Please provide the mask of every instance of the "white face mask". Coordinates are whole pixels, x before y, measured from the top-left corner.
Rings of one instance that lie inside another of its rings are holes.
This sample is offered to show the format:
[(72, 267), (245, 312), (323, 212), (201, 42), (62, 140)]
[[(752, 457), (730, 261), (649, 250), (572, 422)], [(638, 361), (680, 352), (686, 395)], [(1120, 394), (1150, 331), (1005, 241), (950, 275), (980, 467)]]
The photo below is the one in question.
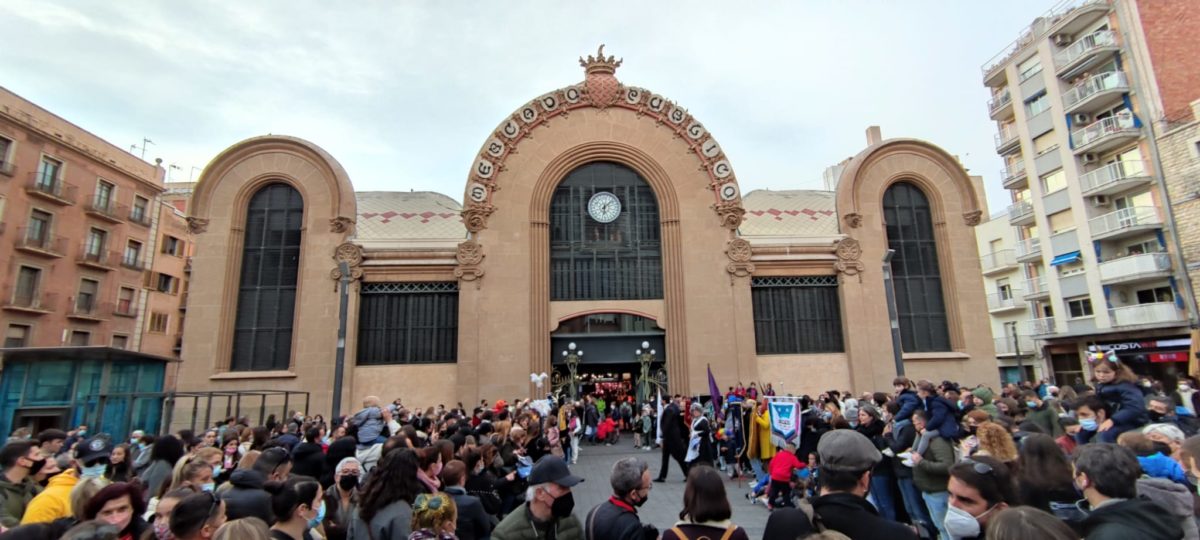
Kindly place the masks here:
[(948, 505), (944, 525), (946, 531), (953, 539), (968, 538), (973, 538), (980, 534), (981, 528), (977, 519), (968, 512), (952, 505)]

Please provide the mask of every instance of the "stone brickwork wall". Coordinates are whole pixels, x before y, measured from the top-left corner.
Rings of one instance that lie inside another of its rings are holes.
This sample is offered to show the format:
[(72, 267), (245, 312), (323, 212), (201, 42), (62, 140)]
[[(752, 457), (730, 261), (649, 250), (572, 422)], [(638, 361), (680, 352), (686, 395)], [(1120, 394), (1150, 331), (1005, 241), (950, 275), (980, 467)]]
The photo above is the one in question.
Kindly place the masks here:
[(1200, 283), (1200, 121), (1194, 121), (1166, 133), (1159, 137), (1158, 142), (1163, 171), (1176, 221), (1176, 225), (1182, 246), (1183, 255), (1188, 265), (1188, 273), (1193, 283)]
[(1200, 96), (1200, 38), (1196, 28), (1200, 28), (1200, 3), (1192, 1), (1139, 0), (1136, 5), (1151, 58), (1164, 113), (1168, 122), (1185, 121), (1192, 115), (1188, 104)]

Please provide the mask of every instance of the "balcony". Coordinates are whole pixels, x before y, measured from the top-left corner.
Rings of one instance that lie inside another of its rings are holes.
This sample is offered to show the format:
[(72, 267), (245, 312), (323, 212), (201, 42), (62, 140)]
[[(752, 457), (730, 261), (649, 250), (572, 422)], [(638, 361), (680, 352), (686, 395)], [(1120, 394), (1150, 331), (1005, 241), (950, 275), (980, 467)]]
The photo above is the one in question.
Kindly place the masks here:
[(130, 212), (129, 217), (129, 222), (135, 224), (145, 227), (151, 227), (151, 221), (148, 209), (134, 207)]
[(90, 198), (85, 210), (87, 214), (111, 223), (122, 223), (128, 211), (126, 207), (117, 204), (110, 198), (106, 200), (94, 196)]
[(1090, 153), (1097, 153), (1116, 148), (1137, 139), (1141, 134), (1134, 115), (1126, 109), (1114, 116), (1101, 119), (1081, 129), (1074, 131), (1071, 135), (1072, 147), (1075, 154)]
[(1025, 281), (1024, 298), (1026, 300), (1031, 300), (1049, 296), (1049, 291), (1045, 277), (1039, 278), (1030, 278)]
[(1088, 220), (1093, 240), (1099, 240), (1123, 237), (1143, 231), (1161, 229), (1162, 221), (1155, 207), (1128, 207)]
[(30, 195), (60, 205), (74, 205), (76, 198), (76, 187), (66, 183), (60, 179), (47, 176), (41, 173), (32, 173), (25, 187), (25, 191)]
[(1019, 139), (1017, 130), (1013, 125), (1009, 124), (1000, 129), (1000, 131), (994, 136), (995, 140), (997, 154), (1006, 154), (1019, 147)]
[(1013, 115), (1013, 111), (1011, 93), (1007, 87), (997, 94), (988, 102), (988, 106), (990, 117), (994, 120), (1010, 119)]
[(1027, 201), (1017, 201), (1007, 208), (1010, 224), (1015, 225), (1031, 224), (1034, 220), (1033, 206), (1031, 202)]
[(1186, 318), (1182, 310), (1178, 308), (1174, 302), (1142, 304), (1111, 309), (1109, 312), (1113, 327), (1121, 327), (1151, 325), (1159, 325), (1186, 324)]
[[(1111, 9), (1107, 0), (1085, 0), (1077, 6), (1062, 14), (1054, 23), (1053, 33), (1064, 35), (1073, 35), (1085, 29), (1108, 14)], [(1073, 5), (1077, 2), (1069, 2)]]
[(1033, 340), (1030, 336), (1024, 335), (1018, 335), (1014, 341), (1014, 336), (1003, 337), (994, 339), (995, 345), (995, 349), (997, 356), (1015, 356), (1019, 354), (1022, 356), (1031, 356), (1035, 353), (1035, 348)]
[(1076, 85), (1062, 96), (1065, 112), (1069, 114), (1076, 113), (1093, 113), (1109, 109), (1117, 102), (1121, 100), (1122, 94), (1129, 92), (1130, 87), (1125, 73), (1120, 71), (1112, 71), (1094, 75)]
[(1057, 332), (1057, 325), (1054, 317), (1046, 317), (1048, 318), (1032, 319), (1027, 322), (1028, 333), (1033, 336), (1044, 336), (1053, 334)]
[(5, 310), (37, 315), (52, 313), (58, 294), (33, 291), (24, 291), (8, 289), (3, 294), (3, 302), (0, 307)]
[(1107, 60), (1119, 49), (1115, 32), (1108, 30), (1101, 30), (1082, 37), (1054, 56), (1057, 77), (1068, 79), (1095, 67)]
[(101, 322), (107, 319), (108, 314), (113, 312), (113, 307), (111, 303), (101, 303), (94, 300), (89, 300), (78, 299), (69, 303), (67, 317), (71, 319), (88, 322)]
[(66, 243), (66, 238), (53, 236), (40, 231), (32, 231), (27, 227), (17, 229), (16, 233), (15, 248), (26, 253), (53, 258), (60, 258), (65, 255)]
[(983, 275), (989, 275), (1013, 269), (1017, 266), (1015, 255), (1013, 250), (1001, 250), (994, 252), (985, 254), (981, 256), (981, 267)]
[(186, 312), (187, 308), (188, 296), (188, 292), (181, 292), (179, 300), (178, 310), (182, 312)]
[(1035, 262), (1041, 259), (1042, 249), (1040, 245), (1040, 239), (1035, 237), (1016, 241), (1015, 252), (1016, 258), (1018, 262)]
[(127, 269), (137, 271), (150, 270), (150, 264), (142, 258), (128, 256), (123, 254), (120, 259), (120, 266)]
[(1027, 171), (1023, 160), (1016, 160), (1008, 164), (1007, 168), (1001, 171), (1002, 184), (1005, 189), (1023, 189), (1028, 187), (1027, 176)]
[(1146, 253), (1118, 258), (1100, 263), (1099, 268), (1101, 283), (1105, 285), (1136, 282), (1163, 278), (1169, 276), (1172, 268), (1170, 258), (1167, 253)]
[(77, 257), (76, 262), (81, 266), (104, 271), (110, 271), (114, 269), (118, 261), (121, 261), (121, 254), (117, 252), (106, 252), (102, 251), (96, 252), (91, 252), (84, 250)]
[(1130, 160), (1132, 161), (1118, 161), (1093, 170), (1079, 177), (1080, 186), (1084, 196), (1108, 195), (1143, 186), (1151, 182), (1152, 178), (1147, 169), (1148, 162)]
[(1008, 294), (994, 293), (987, 296), (989, 313), (995, 314), (1010, 311), (1022, 310), (1026, 308), (1026, 304), (1017, 298), (1022, 292), (1018, 290), (1011, 290)]
[(112, 314), (116, 316), (134, 318), (137, 316), (137, 311), (135, 303), (131, 300), (122, 300), (117, 303), (113, 309)]

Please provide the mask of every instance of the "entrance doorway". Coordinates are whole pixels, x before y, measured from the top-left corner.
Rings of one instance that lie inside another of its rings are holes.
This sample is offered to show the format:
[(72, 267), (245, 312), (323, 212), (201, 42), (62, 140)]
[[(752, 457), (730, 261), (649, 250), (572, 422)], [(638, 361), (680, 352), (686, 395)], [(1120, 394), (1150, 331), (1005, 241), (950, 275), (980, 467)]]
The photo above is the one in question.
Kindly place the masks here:
[(33, 435), (48, 429), (55, 429), (68, 430), (72, 428), (68, 426), (68, 408), (26, 408), (17, 410), (14, 415), (13, 428), (27, 427)]
[(578, 399), (590, 394), (602, 395), (607, 399), (621, 397), (632, 397), (639, 403), (647, 403), (660, 388), (666, 394), (665, 360), (665, 332), (655, 324), (653, 319), (625, 313), (596, 313), (565, 320), (551, 336), (553, 367), (552, 391), (557, 394)]

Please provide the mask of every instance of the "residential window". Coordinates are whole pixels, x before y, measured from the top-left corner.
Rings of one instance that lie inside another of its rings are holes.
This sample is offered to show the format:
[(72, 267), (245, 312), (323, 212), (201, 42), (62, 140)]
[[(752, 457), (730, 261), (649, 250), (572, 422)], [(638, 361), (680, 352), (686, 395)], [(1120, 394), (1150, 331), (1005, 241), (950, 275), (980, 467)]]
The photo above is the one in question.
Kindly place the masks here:
[(37, 268), (22, 266), (19, 270), (15, 292), (14, 303), (23, 306), (37, 306), (37, 295), (39, 291), (41, 270)]
[(147, 214), (149, 202), (147, 198), (137, 195), (135, 195), (130, 217), (134, 221), (143, 223), (148, 222)]
[(1046, 93), (1043, 92), (1025, 102), (1027, 112), (1027, 116), (1031, 118), (1049, 110), (1051, 107), (1051, 102)]
[(128, 341), (129, 337), (125, 335), (113, 335), (112, 339), (112, 343), (111, 347), (115, 349), (121, 349), (123, 350), (128, 348)]
[(1061, 169), (1060, 169), (1041, 177), (1042, 186), (1044, 195), (1056, 192), (1067, 187), (1067, 182), (1065, 172)]
[(1073, 216), (1072, 209), (1067, 209), (1047, 216), (1049, 224), (1051, 230), (1051, 234), (1056, 234), (1076, 227)]
[(1047, 152), (1058, 148), (1059, 144), (1056, 135), (1052, 130), (1033, 139), (1033, 144), (1035, 152), (1035, 155), (1040, 156)]
[(50, 237), (51, 224), (53, 219), (53, 215), (47, 212), (35, 209), (31, 211), (28, 229), (26, 235), (28, 243), (39, 246), (43, 246), (47, 244)]
[(176, 256), (181, 256), (182, 252), (182, 241), (178, 238), (168, 235), (164, 235), (161, 253)]
[(1122, 256), (1126, 254), (1129, 255), (1133, 255), (1162, 252), (1163, 250), (1158, 241), (1154, 240), (1150, 240), (1129, 245)]
[(31, 327), (27, 325), (15, 324), (10, 324), (6, 331), (4, 343), (4, 348), (16, 348), (28, 346), (31, 332)]
[(128, 240), (123, 257), (123, 265), (130, 267), (137, 267), (139, 264), (141, 259), (142, 243), (135, 240)]
[(1071, 319), (1089, 317), (1094, 315), (1090, 298), (1086, 297), (1077, 297), (1079, 298), (1066, 299), (1069, 313)]
[(43, 157), (40, 163), (35, 185), (40, 191), (55, 192), (62, 167), (62, 162), (56, 160), (48, 157)]
[(1008, 278), (1003, 278), (996, 281), (997, 294), (1001, 300), (1008, 300), (1013, 298), (1012, 289)]
[(1163, 286), (1150, 289), (1137, 290), (1136, 295), (1138, 304), (1144, 304), (1170, 302), (1174, 302), (1174, 295), (1170, 286)]
[(927, 196), (914, 184), (902, 181), (894, 184), (885, 191), (883, 198), (883, 212), (888, 246), (896, 252), (891, 262), (903, 351), (910, 352), (949, 351), (951, 347), (940, 272), (938, 248), (933, 226), (932, 211)]
[(840, 303), (836, 276), (805, 276), (801, 277), (774, 277), (754, 278), (751, 285), (756, 351), (759, 355), (780, 354), (797, 354), (843, 352), (844, 348)]
[(90, 332), (78, 330), (72, 330), (70, 334), (69, 341), (69, 346), (78, 346), (76, 347), (88, 346), (90, 341)]
[(455, 362), (457, 358), (458, 316), (458, 288), (455, 282), (409, 283), (370, 283), (361, 285), (358, 350), (357, 364), (364, 365), (433, 363)]
[(297, 283), (304, 213), (304, 200), (297, 190), (285, 183), (274, 183), (263, 187), (252, 196), (246, 211), (245, 230), (230, 368), (235, 371), (286, 370), (290, 365)]
[(11, 140), (0, 136), (0, 172), (7, 172), (11, 173), (9, 152), (13, 145)]
[(1119, 210), (1127, 208), (1148, 207), (1155, 206), (1152, 194), (1148, 191), (1140, 193), (1121, 197), (1114, 199), (1115, 208)]
[(1022, 82), (1042, 72), (1042, 66), (1039, 57), (1036, 55), (1028, 59), (1018, 65), (1019, 81)]
[(169, 314), (158, 312), (152, 312), (149, 323), (149, 332), (166, 334), (169, 322)]
[(85, 253), (88, 258), (96, 259), (100, 257), (103, 252), (107, 234), (106, 232), (100, 229), (92, 228), (89, 231), (85, 245)]
[(80, 285), (75, 304), (75, 310), (79, 313), (90, 313), (96, 308), (96, 301), (99, 289), (99, 282), (91, 279), (82, 279)]
[(134, 304), (136, 297), (136, 293), (135, 289), (128, 287), (120, 287), (118, 293), (117, 308), (117, 312), (123, 314), (134, 314)]
[(155, 283), (155, 290), (162, 293), (173, 294), (178, 293), (178, 278), (164, 273), (158, 273), (156, 282)]
[(114, 198), (115, 186), (107, 181), (98, 180), (94, 200), (94, 204), (97, 209), (108, 210), (111, 206)]

